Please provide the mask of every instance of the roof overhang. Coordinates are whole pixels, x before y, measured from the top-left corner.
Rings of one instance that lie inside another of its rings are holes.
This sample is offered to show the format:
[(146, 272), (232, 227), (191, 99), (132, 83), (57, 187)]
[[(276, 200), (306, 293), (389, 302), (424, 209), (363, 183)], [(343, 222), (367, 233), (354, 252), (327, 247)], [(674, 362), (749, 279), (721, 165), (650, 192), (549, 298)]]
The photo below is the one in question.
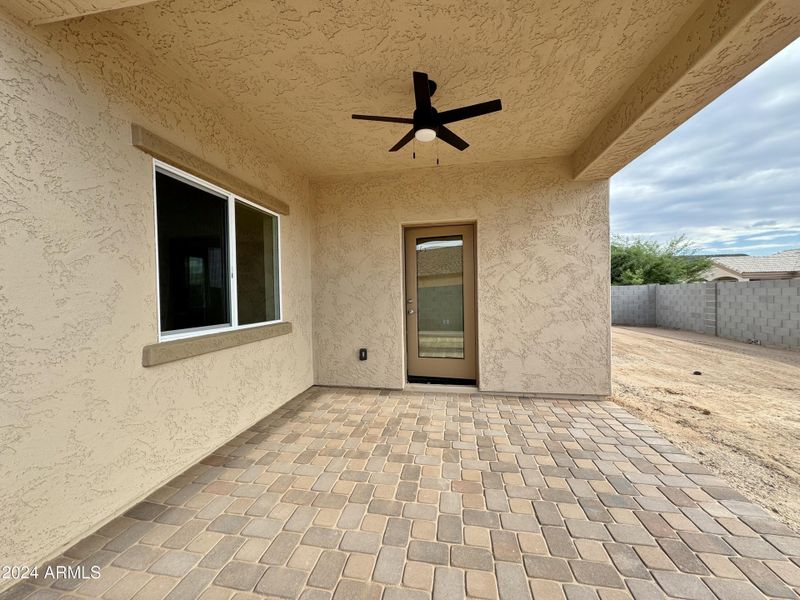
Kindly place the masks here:
[(587, 180), (610, 177), (689, 118), (794, 40), (800, 35), (800, 1), (794, 0), (706, 0), (610, 111), (604, 117), (591, 134), (573, 154), (575, 178)]
[(740, 275), (749, 279), (789, 279), (791, 278), (800, 277), (800, 271), (776, 271), (774, 272), (744, 272)]
[(45, 24), (68, 20), (115, 10), (146, 4), (157, 0), (40, 0), (36, 1), (26, 0), (9, 0), (5, 4), (14, 13), (28, 23), (35, 25)]

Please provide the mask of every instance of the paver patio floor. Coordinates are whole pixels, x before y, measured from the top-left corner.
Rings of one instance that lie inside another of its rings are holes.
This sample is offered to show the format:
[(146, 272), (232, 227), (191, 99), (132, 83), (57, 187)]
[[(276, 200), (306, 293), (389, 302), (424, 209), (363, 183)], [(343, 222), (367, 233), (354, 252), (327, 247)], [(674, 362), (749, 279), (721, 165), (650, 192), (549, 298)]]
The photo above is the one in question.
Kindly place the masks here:
[(52, 564), (102, 566), (98, 580), (63, 579), (20, 584), (1, 598), (238, 598), (368, 599), (546, 598), (713, 598), (742, 600), (767, 596), (795, 598), (800, 585), (800, 538), (621, 408), (609, 402), (539, 400), (486, 394), (429, 394), (347, 389), (312, 388), (65, 553)]

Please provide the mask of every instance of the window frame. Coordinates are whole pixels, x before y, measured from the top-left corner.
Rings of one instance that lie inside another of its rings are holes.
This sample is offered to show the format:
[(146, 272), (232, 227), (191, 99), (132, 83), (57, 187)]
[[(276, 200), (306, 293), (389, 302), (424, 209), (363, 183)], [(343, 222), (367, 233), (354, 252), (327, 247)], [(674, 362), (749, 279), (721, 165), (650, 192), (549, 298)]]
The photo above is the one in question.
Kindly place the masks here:
[[(162, 342), (199, 337), (219, 333), (250, 329), (284, 322), (283, 315), (282, 255), (281, 232), (281, 215), (225, 189), (157, 159), (153, 159), (153, 199), (155, 246), (157, 324), (158, 341)], [(230, 323), (163, 332), (161, 324), (161, 307), (158, 215), (157, 176), (158, 172), (213, 194), (223, 197), (227, 203), (227, 255), (229, 267), (228, 295)], [(236, 224), (235, 215), (236, 201), (249, 207), (276, 218), (277, 252), (277, 293), (276, 298), (278, 319), (241, 325), (238, 318), (238, 279), (236, 257)]]

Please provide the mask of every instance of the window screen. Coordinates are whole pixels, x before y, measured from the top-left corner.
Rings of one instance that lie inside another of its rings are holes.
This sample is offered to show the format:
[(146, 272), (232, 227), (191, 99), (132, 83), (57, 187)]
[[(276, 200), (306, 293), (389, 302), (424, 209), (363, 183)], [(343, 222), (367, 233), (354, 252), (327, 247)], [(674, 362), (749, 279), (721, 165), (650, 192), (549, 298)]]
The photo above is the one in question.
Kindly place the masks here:
[(235, 207), (236, 233), (236, 250), (238, 301), (238, 324), (251, 324), (260, 322), (277, 320), (279, 315), (277, 267), (278, 263), (277, 232), (277, 217), (256, 209), (237, 201)]

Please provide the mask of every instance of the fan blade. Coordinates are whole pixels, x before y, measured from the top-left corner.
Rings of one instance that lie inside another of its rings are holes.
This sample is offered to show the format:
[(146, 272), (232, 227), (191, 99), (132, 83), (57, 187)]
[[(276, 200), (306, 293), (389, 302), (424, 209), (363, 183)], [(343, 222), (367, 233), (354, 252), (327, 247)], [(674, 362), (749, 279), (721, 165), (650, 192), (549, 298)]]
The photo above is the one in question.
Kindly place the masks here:
[(404, 146), (414, 138), (414, 129), (412, 129), (388, 151), (392, 152), (396, 152)]
[(450, 130), (444, 126), (440, 126), (437, 131), (437, 137), (443, 141), (451, 145), (461, 151), (465, 150), (469, 145), (468, 143)]
[(398, 123), (413, 124), (413, 119), (411, 118), (381, 116), (363, 115), (353, 114), (351, 118), (358, 120), (376, 121), (383, 122)]
[(502, 110), (501, 100), (495, 100), (468, 106), (445, 111), (439, 113), (439, 119), (442, 124), (450, 123)]
[(431, 109), (431, 98), (430, 89), (428, 81), (428, 75), (425, 73), (413, 71), (413, 78), (416, 106), (417, 109)]

